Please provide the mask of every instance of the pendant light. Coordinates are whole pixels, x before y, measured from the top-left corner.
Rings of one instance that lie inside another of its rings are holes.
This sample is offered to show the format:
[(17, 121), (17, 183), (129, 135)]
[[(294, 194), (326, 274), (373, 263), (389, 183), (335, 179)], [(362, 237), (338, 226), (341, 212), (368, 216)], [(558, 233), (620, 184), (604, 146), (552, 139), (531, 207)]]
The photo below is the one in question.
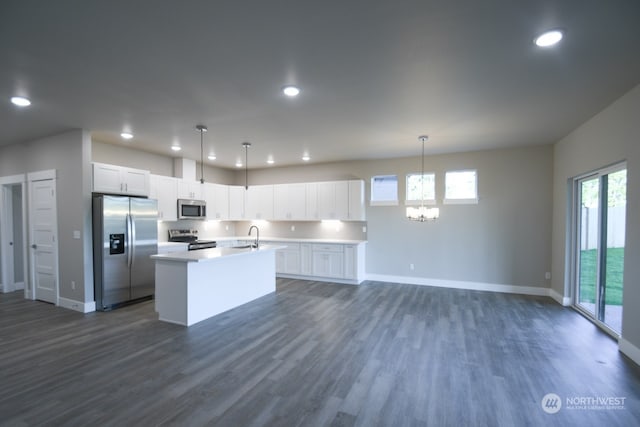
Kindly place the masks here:
[(245, 167), (245, 190), (248, 190), (248, 150), (251, 146), (251, 142), (243, 142), (242, 145), (244, 147), (245, 151), (245, 163), (244, 161)]
[(201, 157), (201, 177), (200, 181), (203, 185), (204, 183), (204, 158), (203, 137), (203, 133), (208, 131), (208, 130), (207, 126), (203, 125), (199, 124), (201, 125), (196, 125), (196, 129), (201, 132), (200, 133)]
[(419, 208), (413, 207), (406, 207), (406, 214), (407, 218), (413, 221), (423, 222), (428, 221), (433, 221), (439, 217), (439, 208), (435, 207), (429, 208), (425, 206), (424, 191), (424, 146), (429, 136), (423, 135), (417, 138), (422, 142), (422, 156), (421, 179), (421, 204)]

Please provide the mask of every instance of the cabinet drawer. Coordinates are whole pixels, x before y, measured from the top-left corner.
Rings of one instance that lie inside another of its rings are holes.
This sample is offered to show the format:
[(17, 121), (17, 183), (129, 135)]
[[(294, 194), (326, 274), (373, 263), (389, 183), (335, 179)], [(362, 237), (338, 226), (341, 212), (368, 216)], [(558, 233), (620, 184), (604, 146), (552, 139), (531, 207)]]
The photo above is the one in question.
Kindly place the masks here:
[(336, 252), (340, 253), (344, 251), (343, 245), (329, 244), (314, 244), (312, 245), (312, 249), (313, 251), (324, 252)]

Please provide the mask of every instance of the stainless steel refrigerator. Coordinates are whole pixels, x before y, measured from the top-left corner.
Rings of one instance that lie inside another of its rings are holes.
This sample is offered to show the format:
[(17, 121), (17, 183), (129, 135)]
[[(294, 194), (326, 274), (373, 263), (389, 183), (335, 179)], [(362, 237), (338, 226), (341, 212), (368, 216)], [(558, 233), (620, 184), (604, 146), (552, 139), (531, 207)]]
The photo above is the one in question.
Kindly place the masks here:
[(93, 195), (93, 239), (94, 281), (96, 309), (101, 311), (108, 310), (124, 304), (153, 297), (155, 288), (155, 265), (150, 256), (157, 253), (157, 200), (122, 196), (97, 195)]

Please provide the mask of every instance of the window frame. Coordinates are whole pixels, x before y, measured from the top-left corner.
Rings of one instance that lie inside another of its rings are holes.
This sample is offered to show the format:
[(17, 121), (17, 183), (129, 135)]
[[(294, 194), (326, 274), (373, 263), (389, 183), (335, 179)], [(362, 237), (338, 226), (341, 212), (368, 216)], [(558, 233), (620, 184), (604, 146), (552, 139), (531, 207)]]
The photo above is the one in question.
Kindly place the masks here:
[(424, 205), (437, 205), (436, 179), (437, 177), (435, 172), (428, 172), (420, 173), (416, 172), (414, 173), (407, 173), (405, 176), (405, 199), (404, 204), (407, 206), (418, 206), (422, 204), (422, 198), (416, 199), (409, 199), (409, 176), (419, 176), (421, 175), (426, 176), (430, 175), (433, 176), (433, 198), (424, 198)]
[[(398, 174), (382, 174), (372, 176), (370, 182), (371, 187), (370, 196), (369, 200), (370, 206), (396, 206), (399, 204), (398, 189)], [(374, 200), (374, 188), (376, 187), (374, 184), (376, 178), (388, 178), (391, 177), (395, 178), (395, 200), (390, 199), (386, 200)]]
[[(445, 192), (443, 200), (443, 204), (478, 204), (479, 200), (478, 191), (478, 169), (457, 169), (455, 170), (450, 170), (445, 172), (444, 183)], [(469, 198), (447, 198), (447, 174), (461, 173), (465, 172), (473, 172), (475, 179), (475, 183), (474, 187), (475, 197)]]

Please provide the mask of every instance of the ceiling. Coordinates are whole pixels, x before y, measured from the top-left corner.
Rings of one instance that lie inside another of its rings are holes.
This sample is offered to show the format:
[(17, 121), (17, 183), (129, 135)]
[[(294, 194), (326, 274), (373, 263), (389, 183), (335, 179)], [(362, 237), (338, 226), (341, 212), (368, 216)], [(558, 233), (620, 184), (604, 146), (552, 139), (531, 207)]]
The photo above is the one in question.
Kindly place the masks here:
[[(200, 158), (200, 135), (194, 126), (205, 123), (210, 131), (204, 135), (205, 156), (214, 151), (218, 159), (205, 163), (232, 169), (237, 159), (244, 158), (242, 142), (250, 141), (249, 168), (267, 167), (266, 158), (272, 155), (276, 166), (300, 164), (303, 153), (309, 153), (311, 163), (420, 155), (419, 135), (430, 134), (427, 153), (444, 153), (554, 143), (640, 82), (640, 2), (629, 0), (485, 0), (405, 0), (243, 1), (171, 0), (47, 1), (3, 0), (0, 5), (0, 145), (24, 142), (73, 128), (91, 130), (94, 139), (176, 157)], [(539, 32), (558, 27), (565, 30), (565, 39), (554, 48), (540, 49), (531, 42)], [(13, 95), (25, 95), (33, 101), (31, 107), (17, 108), (8, 101)], [(302, 92), (297, 98), (288, 98), (280, 92), (285, 84), (300, 85)], [(124, 142), (119, 134), (127, 129), (136, 136)], [(169, 149), (174, 143), (184, 147), (178, 154)]]

